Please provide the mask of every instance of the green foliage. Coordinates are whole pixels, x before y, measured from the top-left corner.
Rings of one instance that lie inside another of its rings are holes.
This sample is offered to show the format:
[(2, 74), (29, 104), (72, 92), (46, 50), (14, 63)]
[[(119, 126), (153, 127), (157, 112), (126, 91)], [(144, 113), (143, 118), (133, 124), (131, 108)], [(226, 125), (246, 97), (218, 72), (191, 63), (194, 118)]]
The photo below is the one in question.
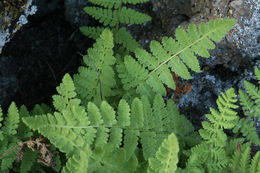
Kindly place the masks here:
[[(53, 145), (66, 154), (68, 160), (66, 165), (63, 169), (63, 172), (85, 172), (89, 169), (89, 172), (101, 172), (105, 170), (112, 170), (109, 172), (130, 172), (128, 170), (133, 170), (137, 169), (138, 163), (138, 159), (135, 153), (138, 147), (139, 141), (143, 147), (143, 157), (148, 164), (148, 159), (155, 156), (157, 150), (163, 141), (170, 133), (174, 133), (183, 140), (183, 147), (188, 145), (189, 140), (184, 140), (191, 135), (196, 136), (194, 129), (188, 120), (182, 115), (180, 115), (172, 101), (168, 101), (167, 106), (159, 95), (155, 97), (154, 103), (151, 105), (145, 96), (140, 99), (136, 98), (132, 101), (131, 106), (124, 100), (120, 101), (116, 111), (105, 101), (101, 102), (100, 106), (96, 106), (93, 102), (89, 102), (85, 108), (80, 104), (80, 100), (76, 98), (77, 96), (73, 82), (69, 75), (65, 75), (60, 86), (57, 89), (59, 95), (53, 96), (53, 104), (56, 110), (53, 114), (49, 113), (32, 117), (26, 117), (22, 119), (31, 129), (36, 130), (43, 135), (48, 138)], [(173, 142), (177, 144), (177, 138), (170, 136), (168, 140), (171, 143), (165, 142), (156, 157), (160, 160), (159, 155)], [(177, 149), (170, 149), (171, 154), (177, 155)], [(125, 170), (125, 166), (130, 168)]]
[[(111, 30), (114, 36), (114, 41), (116, 45), (122, 45), (126, 51), (134, 52), (135, 49), (141, 47), (139, 43), (131, 36), (130, 32), (127, 31), (125, 27), (121, 27), (120, 24), (141, 24), (150, 21), (151, 17), (147, 15), (126, 7), (122, 5), (127, 4), (139, 4), (144, 3), (150, 1), (148, 0), (94, 0), (90, 0), (90, 2), (101, 7), (91, 6), (85, 7), (84, 10), (86, 13), (96, 19), (106, 27), (110, 27)], [(96, 27), (84, 26), (80, 28), (81, 32), (85, 35), (93, 39), (97, 39), (104, 29), (104, 27)]]
[(75, 84), (81, 100), (85, 100), (87, 101), (92, 100), (99, 105), (102, 100), (114, 95), (113, 90), (116, 84), (114, 71), (113, 66), (115, 63), (115, 58), (113, 55), (113, 50), (112, 50), (114, 46), (112, 33), (108, 30), (104, 30), (100, 37), (90, 50), (88, 48), (88, 55), (84, 56), (83, 58), (85, 66), (79, 67), (79, 73), (74, 76)]
[[(146, 95), (151, 99), (155, 92), (157, 94), (166, 95), (165, 84), (168, 88), (175, 89), (175, 85), (170, 70), (172, 71), (182, 78), (187, 79), (192, 79), (188, 68), (195, 72), (200, 72), (199, 62), (195, 54), (207, 58), (210, 56), (208, 50), (216, 48), (213, 41), (220, 41), (231, 28), (232, 28), (236, 20), (230, 19), (220, 19), (209, 21), (208, 24), (201, 22), (197, 30), (195, 24), (190, 24), (186, 32), (183, 28), (177, 28), (175, 35), (176, 39), (165, 37), (162, 38), (162, 44), (156, 41), (151, 41), (150, 46), (151, 54), (144, 49), (138, 48), (135, 51), (135, 59), (131, 56), (124, 56), (124, 63), (117, 66), (117, 70), (123, 84), (123, 87), (128, 93), (130, 89), (135, 89), (138, 94), (142, 95)], [(139, 76), (135, 76), (138, 72)]]
[[(247, 139), (249, 139), (252, 143), (260, 145), (260, 142), (255, 126), (257, 119), (259, 120), (260, 116), (260, 88), (252, 84), (247, 81), (244, 81), (246, 92), (240, 89), (239, 90), (240, 103), (241, 103), (244, 114), (247, 117), (244, 117), (238, 121), (236, 126), (232, 132), (237, 133), (241, 132)], [(255, 74), (258, 80), (258, 83), (260, 83), (259, 73), (260, 73), (258, 68), (255, 68)]]
[[(92, 172), (101, 173), (105, 172), (130, 173), (135, 172), (186, 173), (214, 173), (221, 172), (256, 173), (260, 172), (260, 151), (254, 154), (251, 150), (252, 144), (259, 144), (259, 139), (256, 132), (255, 123), (260, 111), (260, 88), (244, 80), (246, 91), (239, 90), (240, 103), (246, 117), (240, 118), (237, 114), (237, 96), (232, 88), (221, 94), (217, 100), (217, 109), (210, 108), (210, 114), (206, 114), (206, 120), (202, 122), (202, 129), (196, 132), (193, 126), (184, 115), (181, 115), (177, 107), (172, 100), (165, 101), (162, 96), (166, 95), (165, 86), (174, 89), (176, 87), (171, 75), (171, 70), (184, 79), (191, 79), (191, 71), (200, 72), (199, 62), (196, 56), (209, 58), (209, 50), (216, 48), (214, 42), (220, 41), (236, 22), (232, 19), (221, 19), (209, 21), (208, 23), (190, 24), (187, 29), (177, 28), (174, 39), (170, 37), (163, 37), (161, 42), (151, 40), (149, 52), (141, 48), (140, 44), (132, 37), (125, 27), (120, 27), (120, 23), (127, 24), (139, 24), (149, 21), (151, 17), (129, 8), (127, 4), (137, 4), (146, 2), (149, 0), (88, 0), (97, 6), (83, 8), (87, 13), (111, 29), (100, 27), (80, 27), (81, 31), (92, 38), (96, 39), (96, 42), (83, 58), (84, 65), (80, 67), (77, 74), (72, 78), (67, 74), (63, 77), (62, 82), (57, 88), (58, 94), (53, 96), (53, 106), (55, 110), (45, 105), (36, 105), (30, 113), (24, 105), (18, 110), (14, 103), (10, 105), (7, 116), (3, 116), (0, 109), (0, 144), (1, 172), (6, 172), (12, 169), (13, 172), (28, 172), (37, 168), (42, 171), (42, 166), (34, 161), (38, 154), (27, 148), (18, 151), (18, 143), (28, 141), (31, 136), (40, 134), (49, 140), (55, 153), (55, 158), (51, 162), (57, 164), (51, 166), (55, 172), (74, 172), (81, 173)], [(14, 163), (17, 153), (22, 153), (21, 163)], [(260, 85), (260, 72), (256, 67), (255, 73)], [(36, 149), (41, 153), (45, 153), (42, 147)], [(241, 133), (244, 137), (236, 138)], [(232, 129), (235, 134), (230, 136)], [(60, 159), (61, 155), (67, 158)], [(33, 134), (30, 130), (37, 131)]]
[(156, 153), (156, 159), (152, 158), (149, 159), (149, 165), (151, 170), (148, 171), (151, 172), (169, 173), (176, 172), (178, 160), (178, 154), (179, 150), (178, 141), (175, 135), (173, 133), (168, 136), (168, 139), (165, 139), (162, 143), (159, 149)]

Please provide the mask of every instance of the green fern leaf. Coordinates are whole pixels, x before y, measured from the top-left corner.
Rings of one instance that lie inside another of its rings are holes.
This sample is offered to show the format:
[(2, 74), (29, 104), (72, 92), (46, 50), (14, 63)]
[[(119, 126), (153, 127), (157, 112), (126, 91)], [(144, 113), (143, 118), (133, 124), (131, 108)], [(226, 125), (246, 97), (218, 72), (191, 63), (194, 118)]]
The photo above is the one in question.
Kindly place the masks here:
[(105, 26), (109, 25), (111, 27), (115, 27), (119, 22), (121, 23), (128, 24), (132, 23), (133, 24), (141, 24), (145, 22), (147, 22), (151, 20), (151, 17), (147, 15), (125, 7), (123, 7), (119, 10), (103, 9), (104, 8), (94, 7), (85, 7), (84, 10), (85, 12), (100, 22)]
[(258, 151), (255, 155), (253, 159), (252, 160), (250, 168), (250, 173), (256, 173), (260, 172), (260, 152)]
[(26, 173), (30, 171), (32, 167), (36, 160), (38, 153), (36, 152), (31, 151), (33, 150), (27, 149), (24, 154), (23, 157), (23, 159), (21, 161), (20, 172), (22, 173)]
[[(18, 150), (18, 149), (10, 153), (3, 158), (1, 159), (0, 170), (1, 172), (5, 172), (12, 168), (13, 166), (13, 164), (16, 159), (16, 152), (14, 152)], [(14, 140), (5, 140), (0, 142), (0, 156), (1, 156), (5, 153), (11, 149), (15, 148), (17, 145), (19, 141), (16, 139), (12, 139)]]
[(122, 27), (118, 30), (113, 30), (114, 36), (114, 40), (116, 44), (122, 44), (122, 46), (126, 48), (128, 51), (133, 52), (134, 52), (136, 48), (140, 48), (142, 46), (131, 36), (130, 32), (127, 31), (125, 27)]
[(99, 20), (99, 22), (103, 23), (104, 26), (110, 25), (108, 26), (113, 27), (117, 25), (118, 24), (118, 20), (117, 18), (119, 14), (118, 15), (118, 10), (111, 11), (113, 10), (109, 9), (105, 9), (97, 7), (85, 7), (84, 10), (87, 14), (91, 16), (97, 20)]
[(19, 123), (19, 115), (18, 110), (14, 102), (12, 102), (8, 110), (8, 114), (4, 122), (4, 125), (1, 130), (7, 135), (12, 135), (10, 136), (17, 134), (17, 130)]
[(227, 90), (225, 94), (223, 93), (218, 97), (217, 102), (219, 112), (216, 110), (212, 108), (210, 109), (211, 113), (212, 114), (206, 114), (206, 116), (209, 120), (211, 122), (202, 122), (202, 125), (204, 129), (199, 130), (201, 137), (210, 143), (216, 146), (222, 147), (226, 145), (227, 136), (226, 135), (223, 131), (223, 129), (230, 129), (234, 127), (235, 125), (235, 120), (238, 118), (236, 114), (237, 114), (233, 109), (237, 108), (238, 106), (234, 104), (236, 101), (236, 95), (233, 88), (232, 88), (228, 90)]
[(248, 94), (250, 95), (252, 99), (254, 99), (256, 104), (260, 104), (260, 92), (259, 88), (258, 88), (254, 85), (246, 81), (244, 81), (244, 84)]
[(177, 169), (178, 158), (179, 146), (177, 138), (174, 134), (175, 133), (173, 133), (168, 136), (168, 139), (165, 139), (162, 144), (158, 151), (156, 153), (156, 158), (150, 158), (149, 161), (149, 167), (155, 171), (155, 172), (166, 173), (174, 173)]
[(88, 163), (88, 158), (86, 154), (82, 150), (79, 154), (75, 154), (69, 158), (67, 162), (65, 167), (62, 169), (62, 173), (70, 173), (74, 172), (81, 173), (87, 173)]
[(151, 21), (151, 17), (145, 14), (141, 13), (129, 8), (124, 7), (120, 10), (119, 17), (119, 21), (120, 23), (129, 24), (141, 24), (146, 22)]
[(125, 127), (130, 126), (130, 108), (128, 104), (125, 100), (121, 99), (123, 100), (120, 100), (118, 107), (118, 111), (117, 114), (118, 114), (117, 118), (118, 122), (118, 126), (120, 126)]
[[(170, 76), (170, 69), (182, 78), (187, 79), (192, 79), (188, 68), (196, 72), (200, 71), (199, 63), (195, 55), (196, 54), (203, 57), (209, 57), (209, 53), (208, 50), (215, 48), (213, 41), (220, 41), (219, 38), (223, 38), (225, 36), (226, 32), (230, 30), (236, 21), (232, 19), (224, 19), (220, 20), (215, 20), (211, 21), (207, 24), (202, 22), (199, 26), (198, 32), (194, 24), (190, 25), (187, 32), (183, 28), (178, 28), (175, 33), (176, 41), (171, 38), (164, 37), (162, 40), (162, 45), (156, 41), (152, 41), (150, 44), (151, 54), (141, 49), (136, 49), (135, 56), (139, 62), (131, 63), (129, 62), (134, 62), (133, 57), (129, 56), (124, 59), (125, 70), (118, 71), (120, 79), (123, 77), (132, 79), (136, 77), (136, 73), (129, 72), (134, 68), (134, 71), (138, 70), (139, 77), (134, 80), (129, 81), (125, 82), (123, 80), (124, 89), (128, 89), (130, 86), (137, 87), (137, 93), (141, 95), (146, 95), (145, 91), (150, 89), (143, 89), (148, 85), (156, 93), (163, 95), (167, 94), (163, 89), (164, 85), (170, 88), (175, 89), (174, 81)], [(142, 84), (146, 83), (147, 85)]]
[(80, 31), (86, 36), (90, 38), (95, 39), (95, 40), (98, 39), (102, 32), (105, 28), (103, 27), (92, 27), (82, 26), (84, 27), (80, 27)]
[(119, 8), (121, 4), (120, 0), (89, 0), (89, 2), (90, 2), (97, 5), (110, 9), (114, 8), (117, 9)]
[(113, 55), (113, 40), (112, 33), (108, 30), (104, 30), (100, 37), (91, 49), (88, 49), (88, 55), (84, 56), (84, 61), (86, 65), (85, 67), (80, 67), (78, 74), (74, 75), (74, 81), (76, 86), (77, 92), (83, 103), (86, 105), (88, 101), (93, 101), (98, 104), (104, 99), (109, 96), (113, 96), (113, 87), (115, 87), (116, 82), (114, 78), (114, 71), (112, 67), (115, 63), (115, 58)]

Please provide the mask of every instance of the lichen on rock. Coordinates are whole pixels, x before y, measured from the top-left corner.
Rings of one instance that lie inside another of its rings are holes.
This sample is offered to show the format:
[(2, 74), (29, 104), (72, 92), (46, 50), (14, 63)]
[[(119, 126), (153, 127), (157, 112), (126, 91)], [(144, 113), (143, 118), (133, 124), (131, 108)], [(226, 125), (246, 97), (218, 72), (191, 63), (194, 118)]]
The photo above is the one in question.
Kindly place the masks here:
[(32, 4), (33, 0), (5, 0), (0, 2), (0, 54), (2, 50), (2, 49), (7, 42), (9, 42), (15, 32), (17, 32), (22, 26), (28, 22), (27, 17), (36, 13), (37, 9), (37, 7), (36, 6)]

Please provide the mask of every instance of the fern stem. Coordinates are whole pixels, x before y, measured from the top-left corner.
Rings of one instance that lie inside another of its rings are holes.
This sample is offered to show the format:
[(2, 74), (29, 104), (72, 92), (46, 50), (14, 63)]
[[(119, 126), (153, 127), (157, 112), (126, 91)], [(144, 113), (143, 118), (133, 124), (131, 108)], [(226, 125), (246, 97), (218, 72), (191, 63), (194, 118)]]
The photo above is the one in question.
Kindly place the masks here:
[(16, 149), (20, 147), (21, 148), (25, 142), (21, 142), (13, 148), (4, 153), (0, 156), (0, 159), (2, 159), (8, 155), (9, 154), (16, 150)]

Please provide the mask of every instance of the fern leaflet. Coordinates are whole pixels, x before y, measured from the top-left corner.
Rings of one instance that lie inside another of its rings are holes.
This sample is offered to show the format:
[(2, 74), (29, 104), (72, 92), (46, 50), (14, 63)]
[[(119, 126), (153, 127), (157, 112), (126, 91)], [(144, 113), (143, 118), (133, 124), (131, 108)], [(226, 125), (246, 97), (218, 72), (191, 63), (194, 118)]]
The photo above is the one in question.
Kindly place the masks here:
[(169, 135), (168, 138), (163, 141), (159, 149), (156, 153), (156, 158), (150, 158), (149, 161), (149, 166), (151, 170), (147, 172), (152, 172), (169, 173), (173, 173), (175, 172), (177, 168), (178, 158), (179, 146), (178, 141), (176, 136), (173, 133)]

